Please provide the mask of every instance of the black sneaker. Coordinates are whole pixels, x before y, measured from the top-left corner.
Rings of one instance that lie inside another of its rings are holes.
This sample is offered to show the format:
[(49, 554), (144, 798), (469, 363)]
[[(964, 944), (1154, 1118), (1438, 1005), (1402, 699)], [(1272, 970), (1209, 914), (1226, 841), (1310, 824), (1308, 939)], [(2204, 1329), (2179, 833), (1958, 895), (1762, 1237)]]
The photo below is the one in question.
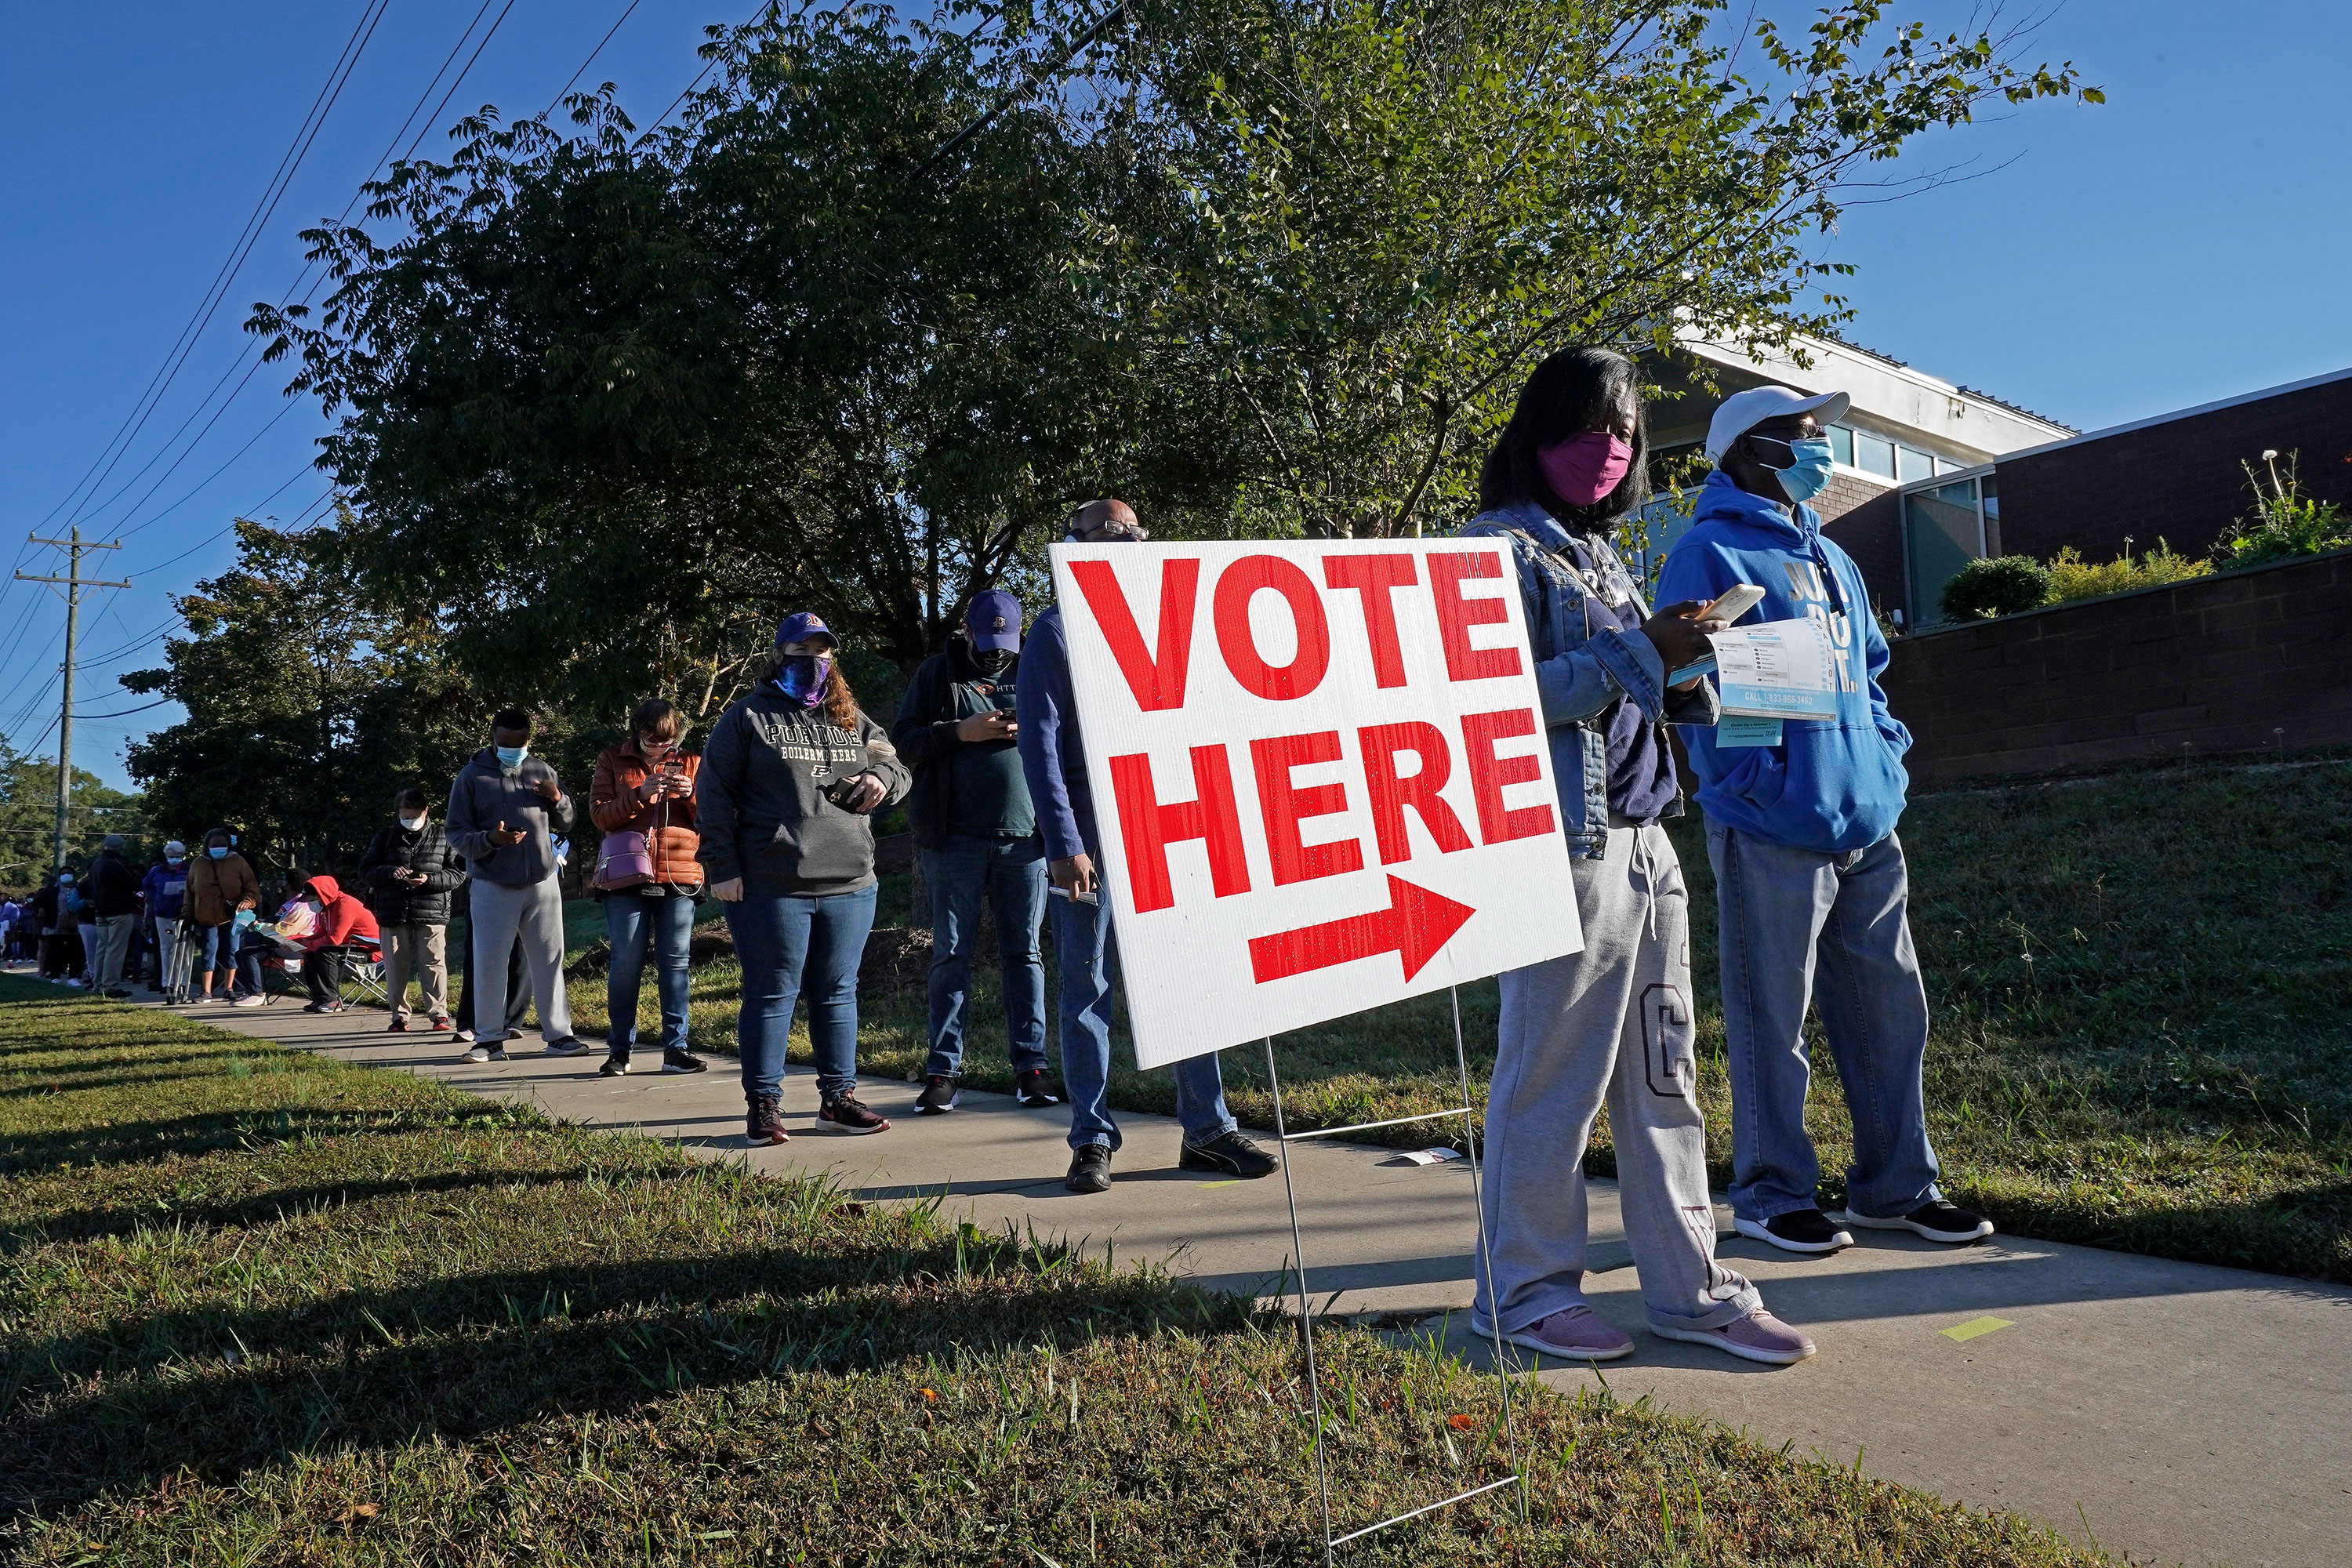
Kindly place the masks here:
[(1738, 1217), (1733, 1224), (1737, 1232), (1791, 1252), (1814, 1255), (1830, 1253), (1853, 1245), (1852, 1236), (1816, 1208), (1806, 1208), (1780, 1214), (1762, 1223)]
[(605, 1078), (625, 1076), (631, 1071), (631, 1058), (625, 1054), (610, 1054), (599, 1068), (599, 1076)]
[(557, 1057), (570, 1057), (584, 1053), (588, 1048), (585, 1043), (575, 1037), (567, 1036), (555, 1040), (544, 1042), (543, 1054)]
[(1019, 1104), (1026, 1108), (1050, 1107), (1060, 1103), (1060, 1098), (1053, 1092), (1047, 1073), (1042, 1068), (1026, 1070), (1018, 1074), (1016, 1092)]
[(783, 1144), (791, 1140), (782, 1122), (780, 1096), (766, 1094), (747, 1094), (747, 1142), (754, 1147)]
[(1093, 1142), (1076, 1149), (1065, 1183), (1066, 1188), (1073, 1193), (1096, 1194), (1108, 1191), (1112, 1184), (1110, 1172), (1113, 1151), (1108, 1143)]
[(876, 1133), (888, 1130), (890, 1122), (862, 1104), (851, 1094), (845, 1094), (824, 1102), (817, 1114), (818, 1121), (849, 1133), (861, 1135)]
[(1848, 1209), (1834, 1216), (1842, 1223), (1872, 1229), (1908, 1230), (1928, 1240), (1952, 1245), (1964, 1245), (1981, 1240), (1994, 1234), (1995, 1227), (1990, 1220), (1938, 1198), (1900, 1216), (1873, 1217)]
[(1203, 1144), (1184, 1142), (1180, 1158), (1180, 1168), (1253, 1180), (1270, 1175), (1279, 1169), (1279, 1162), (1238, 1131), (1229, 1131)]
[(665, 1050), (661, 1071), (665, 1074), (691, 1074), (707, 1071), (707, 1063), (701, 1058), (684, 1049)]
[(919, 1114), (929, 1116), (945, 1114), (956, 1109), (960, 1095), (960, 1075), (936, 1074), (928, 1077), (915, 1104)]

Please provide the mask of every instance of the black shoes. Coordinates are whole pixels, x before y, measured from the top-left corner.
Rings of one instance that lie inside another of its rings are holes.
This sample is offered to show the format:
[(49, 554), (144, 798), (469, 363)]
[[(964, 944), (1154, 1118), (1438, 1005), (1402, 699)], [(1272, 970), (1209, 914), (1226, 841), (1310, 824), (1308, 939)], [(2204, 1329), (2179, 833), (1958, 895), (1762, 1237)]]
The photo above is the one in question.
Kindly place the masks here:
[(543, 1043), (543, 1054), (557, 1057), (567, 1057), (583, 1054), (588, 1048), (585, 1043), (575, 1037), (567, 1036)]
[(684, 1049), (665, 1049), (661, 1072), (667, 1075), (692, 1074), (706, 1071), (708, 1064), (701, 1058)]
[(775, 1095), (753, 1094), (747, 1096), (747, 1142), (753, 1147), (779, 1145), (789, 1142), (789, 1136), (782, 1125), (780, 1097)]
[(1081, 1194), (1097, 1194), (1108, 1191), (1112, 1185), (1110, 1173), (1112, 1151), (1108, 1143), (1089, 1143), (1076, 1150), (1065, 1183), (1067, 1191)]
[(916, 1100), (916, 1108), (919, 1114), (929, 1116), (946, 1114), (956, 1108), (960, 1095), (960, 1075), (934, 1074), (926, 1078), (925, 1086)]
[(845, 1132), (861, 1135), (876, 1133), (890, 1129), (890, 1122), (857, 1100), (853, 1095), (845, 1094), (823, 1103), (817, 1114), (818, 1121)]
[(1052, 1091), (1047, 1073), (1043, 1068), (1033, 1068), (1017, 1074), (1017, 1094), (1018, 1103), (1025, 1108), (1043, 1108), (1060, 1104), (1060, 1098)]
[(1940, 1199), (1921, 1205), (1903, 1216), (1874, 1217), (1846, 1210), (1835, 1216), (1844, 1224), (1873, 1229), (1908, 1230), (1927, 1239), (1950, 1245), (1967, 1245), (1991, 1236), (1995, 1228), (1991, 1221)]
[(1185, 1141), (1180, 1157), (1181, 1169), (1248, 1179), (1265, 1178), (1279, 1169), (1279, 1162), (1238, 1131), (1231, 1131), (1210, 1142), (1198, 1144)]
[(598, 1075), (603, 1078), (625, 1077), (631, 1069), (631, 1058), (628, 1055), (615, 1054), (608, 1056), (598, 1070)]
[(1791, 1252), (1818, 1255), (1832, 1252), (1853, 1245), (1852, 1236), (1816, 1208), (1805, 1208), (1783, 1213), (1762, 1222), (1735, 1217), (1734, 1226), (1737, 1232)]

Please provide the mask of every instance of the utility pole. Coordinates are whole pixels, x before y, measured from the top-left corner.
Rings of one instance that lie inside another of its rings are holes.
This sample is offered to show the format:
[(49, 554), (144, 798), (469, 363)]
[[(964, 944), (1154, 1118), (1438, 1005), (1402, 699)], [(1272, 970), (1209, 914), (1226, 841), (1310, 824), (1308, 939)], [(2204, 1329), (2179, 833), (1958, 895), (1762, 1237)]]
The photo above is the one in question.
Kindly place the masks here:
[(75, 665), (79, 607), (83, 588), (128, 588), (129, 580), (105, 581), (82, 578), (78, 571), (85, 552), (121, 549), (120, 542), (83, 542), (76, 525), (66, 542), (28, 535), (31, 542), (67, 550), (69, 557), (68, 574), (63, 577), (16, 573), (17, 579), (62, 587), (67, 608), (58, 752), (58, 766), (53, 868), (61, 870), (66, 863), (71, 784), (71, 750)]

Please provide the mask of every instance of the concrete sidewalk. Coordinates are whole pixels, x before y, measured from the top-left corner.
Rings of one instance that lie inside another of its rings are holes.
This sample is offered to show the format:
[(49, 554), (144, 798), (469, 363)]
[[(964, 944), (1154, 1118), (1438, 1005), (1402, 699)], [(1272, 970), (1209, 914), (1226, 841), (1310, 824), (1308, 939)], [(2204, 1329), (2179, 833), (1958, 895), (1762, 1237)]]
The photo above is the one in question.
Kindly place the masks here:
[[(1774, 1312), (1813, 1334), (1822, 1352), (1799, 1367), (1775, 1371), (1647, 1335), (1612, 1183), (1594, 1184), (1594, 1305), (1641, 1342), (1636, 1357), (1605, 1372), (1616, 1394), (1714, 1416), (1753, 1436), (1981, 1508), (2012, 1510), (2139, 1562), (2334, 1568), (2352, 1561), (2352, 1290), (2307, 1281), (2011, 1238), (1958, 1250), (1878, 1234), (1829, 1260), (1802, 1260), (1726, 1232), (1720, 1253), (1759, 1283)], [(552, 1117), (677, 1140), (691, 1151), (777, 1173), (828, 1173), (866, 1198), (931, 1197), (984, 1226), (1027, 1226), (1172, 1266), (1211, 1286), (1276, 1289), (1293, 1248), (1283, 1181), (1222, 1182), (1177, 1171), (1178, 1128), (1171, 1119), (1122, 1114), (1126, 1141), (1111, 1194), (1081, 1198), (1064, 1192), (1066, 1117), (970, 1091), (953, 1116), (916, 1118), (912, 1085), (869, 1081), (861, 1095), (898, 1125), (865, 1139), (817, 1130), (813, 1085), (797, 1070), (786, 1089), (788, 1146), (747, 1151), (733, 1060), (717, 1058), (707, 1075), (597, 1079), (601, 1054), (551, 1060), (530, 1037), (507, 1064), (464, 1066), (447, 1036), (387, 1035), (382, 1012), (312, 1016), (284, 1000), (270, 1007), (173, 1009), (226, 1029), (535, 1105)], [(1465, 1332), (1475, 1222), (1466, 1167), (1406, 1165), (1389, 1150), (1317, 1140), (1290, 1146), (1314, 1300), (1340, 1315), (1378, 1313), (1443, 1333), (1481, 1365), (1490, 1358)], [(1594, 1373), (1545, 1365), (1544, 1379), (1562, 1387), (1595, 1382)]]

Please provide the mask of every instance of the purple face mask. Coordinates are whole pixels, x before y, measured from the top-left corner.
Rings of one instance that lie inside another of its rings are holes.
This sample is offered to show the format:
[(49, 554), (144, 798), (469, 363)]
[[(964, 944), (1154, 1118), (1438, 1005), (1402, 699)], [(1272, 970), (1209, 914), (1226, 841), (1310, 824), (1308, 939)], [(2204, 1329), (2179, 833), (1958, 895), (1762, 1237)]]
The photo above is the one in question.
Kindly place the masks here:
[(1586, 432), (1537, 451), (1538, 463), (1549, 485), (1561, 500), (1578, 508), (1593, 506), (1612, 491), (1622, 479), (1631, 466), (1632, 447), (1611, 432)]
[(803, 708), (814, 709), (822, 703), (829, 684), (833, 660), (830, 655), (787, 656), (773, 682), (782, 694)]

